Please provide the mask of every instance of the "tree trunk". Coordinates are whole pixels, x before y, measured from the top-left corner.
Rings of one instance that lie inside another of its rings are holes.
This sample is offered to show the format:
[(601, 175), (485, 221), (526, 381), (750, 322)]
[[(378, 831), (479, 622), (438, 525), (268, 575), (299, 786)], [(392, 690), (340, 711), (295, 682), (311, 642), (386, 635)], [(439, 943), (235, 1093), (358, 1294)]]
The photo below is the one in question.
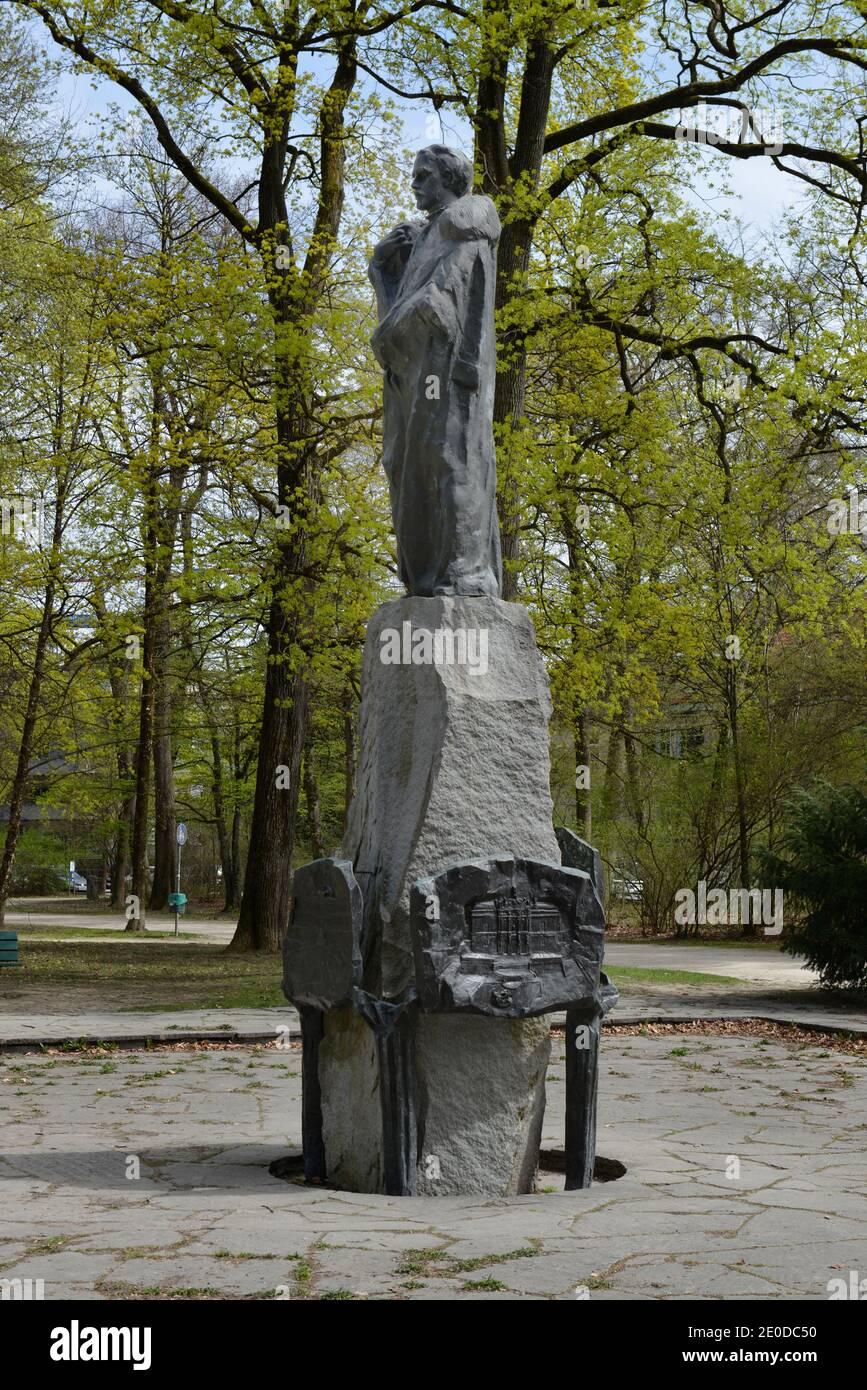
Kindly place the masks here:
[[(538, 187), (557, 56), (545, 33), (528, 36), (513, 154), (508, 157), (504, 118), (509, 61), (502, 47), (502, 28), (495, 25), (495, 46), (483, 54), (474, 123), (476, 131), (476, 162), (483, 172), (482, 190), (497, 199), (504, 224), (498, 248), (495, 310), (502, 321), (498, 334), (498, 365), (494, 403), (494, 426), (498, 441), (498, 501), (503, 557), (503, 599), (514, 600), (518, 587), (519, 537), (519, 443), (509, 438), (523, 417), (526, 369), (523, 326), (508, 323), (508, 308), (522, 291), (522, 282), (528, 268), (535, 222), (533, 213), (513, 214), (514, 199), (524, 208)], [(511, 23), (510, 7), (501, 0), (485, 0), (485, 13), (490, 17), (500, 14), (506, 26)]]
[(223, 911), (229, 911), (234, 905), (236, 890), (235, 865), (233, 861), (231, 837), (226, 820), (222, 754), (219, 737), (212, 727), (210, 735), (212, 758), (212, 796), (223, 883), (224, 902)]
[[(738, 824), (739, 866), (739, 888), (750, 888), (749, 827), (746, 806), (745, 787), (739, 734), (738, 711), (737, 673), (736, 662), (729, 661), (726, 675), (726, 691), (735, 780), (736, 805)], [(756, 924), (748, 920), (743, 926), (742, 936), (750, 938), (757, 936)]]
[[(308, 629), (312, 614), (311, 590), (316, 581), (307, 555), (318, 502), (318, 463), (309, 416), (310, 385), (307, 364), (297, 346), (310, 332), (314, 315), (328, 285), (330, 260), (343, 212), (346, 145), (345, 108), (356, 82), (355, 40), (349, 36), (341, 42), (335, 72), (319, 110), (320, 175), (318, 205), (302, 274), (291, 261), (288, 270), (275, 276), (266, 240), (261, 243), (274, 325), (274, 385), (278, 502), (289, 509), (291, 528), (276, 547), (268, 627), (269, 647), (251, 832), (239, 921), (230, 949), (279, 951), (288, 924), (293, 850), (303, 752), (307, 733), (309, 689), (298, 655), (315, 637)], [(285, 142), (278, 134), (264, 148), (259, 185), (259, 234), (283, 238), (289, 218), (284, 191)]]
[[(575, 809), (577, 834), (588, 842), (592, 844), (592, 804), (589, 780), (590, 757), (589, 738), (589, 715), (583, 710), (576, 714), (573, 726), (573, 732), (576, 772)], [(583, 788), (577, 786), (577, 768), (584, 768), (588, 769), (587, 786)]]
[(309, 823), (313, 857), (317, 859), (325, 856), (325, 848), (322, 831), (320, 798), (319, 794), (314, 741), (312, 735), (308, 739), (304, 756), (303, 770), (305, 798)]
[[(132, 792), (122, 803), (112, 863), (111, 877), (112, 881), (111, 904), (113, 908), (123, 908), (125, 903), (126, 887), (126, 879), (130, 866), (130, 850), (135, 810), (135, 796)], [(123, 750), (124, 774), (129, 777), (133, 771), (125, 749)]]
[(148, 906), (152, 910), (164, 910), (168, 905), (168, 897), (175, 889), (177, 864), (176, 821), (174, 793), (171, 729), (171, 692), (168, 669), (168, 662), (171, 630), (169, 616), (163, 603), (155, 632), (153, 696), (153, 721), (154, 809), (154, 870)]
[[(625, 760), (626, 782), (630, 810), (640, 837), (646, 839), (646, 820), (642, 804), (641, 787), (640, 754), (636, 741), (626, 727), (622, 727), (622, 732)], [(630, 712), (627, 706), (627, 717)]]
[(241, 827), (242, 819), (239, 801), (239, 790), (245, 771), (242, 758), (240, 726), (236, 716), (234, 731), (233, 756), (233, 805), (230, 848), (232, 875), (231, 886), (225, 885), (225, 911), (233, 911), (239, 907), (242, 866), (241, 847)]
[(126, 744), (126, 718), (129, 695), (130, 673), (125, 647), (123, 660), (117, 660), (118, 631), (115, 624), (109, 624), (104, 595), (98, 584), (90, 596), (99, 621), (112, 699), (111, 712), (111, 724), (115, 745), (115, 754), (118, 782), (122, 797), (110, 860), (111, 889), (110, 900), (112, 908), (122, 909), (124, 905), (126, 881), (130, 860), (130, 849), (134, 815), (133, 756)]
[(287, 673), (283, 642), (288, 635), (288, 625), (279, 599), (274, 599), (271, 616), (271, 656), (267, 667), (263, 716), (259, 744), (255, 796), (243, 894), (238, 924), (229, 949), (279, 951), (288, 925), (291, 879), (291, 861), (298, 804), (301, 762), (306, 735), (309, 692), (303, 675)]
[(620, 813), (623, 801), (623, 755), (622, 730), (619, 725), (612, 725), (610, 729), (605, 766), (605, 778), (602, 796), (604, 818), (612, 831)]
[(239, 906), (240, 899), (241, 861), (240, 835), (241, 829), (241, 814), (240, 807), (236, 804), (233, 812), (231, 834), (231, 854), (232, 876), (231, 886), (227, 884), (225, 890), (225, 908), (226, 912), (236, 910)]
[[(278, 498), (292, 509), (294, 529), (277, 543), (271, 585), (273, 594), (267, 623), (269, 643), (252, 819), (239, 921), (229, 949), (279, 952), (288, 926), (293, 853), (300, 794), (302, 759), (307, 735), (309, 690), (297, 653), (313, 636), (307, 629), (312, 611), (309, 591), (314, 581), (310, 574), (299, 584), (298, 576), (306, 570), (311, 513), (315, 498), (314, 459), (302, 442), (309, 427), (303, 409), (303, 392), (292, 365), (278, 356), (277, 367), (282, 389), (278, 393), (277, 419), (278, 461)], [(292, 321), (292, 306), (279, 294), (273, 306), (276, 319), (286, 328)], [(286, 401), (299, 402), (297, 413), (283, 407)]]
[(151, 558), (154, 552), (155, 542), (152, 514), (148, 515), (145, 531), (145, 595), (143, 623), (141, 686), (139, 700), (139, 726), (135, 762), (135, 803), (131, 849), (131, 867), (132, 873), (130, 915), (127, 919), (126, 931), (145, 931), (145, 906), (147, 891), (149, 803), (153, 703), (152, 678), (154, 655), (153, 609), (154, 589)]
[(57, 573), (59, 564), (63, 532), (64, 490), (59, 487), (41, 618), (37, 637), (17, 760), (10, 793), (9, 811), (3, 855), (0, 861), (0, 930), (3, 926), (8, 888), (21, 831), (23, 803), (29, 768), (33, 753), (34, 737), (43, 684), (46, 654), (53, 624)]

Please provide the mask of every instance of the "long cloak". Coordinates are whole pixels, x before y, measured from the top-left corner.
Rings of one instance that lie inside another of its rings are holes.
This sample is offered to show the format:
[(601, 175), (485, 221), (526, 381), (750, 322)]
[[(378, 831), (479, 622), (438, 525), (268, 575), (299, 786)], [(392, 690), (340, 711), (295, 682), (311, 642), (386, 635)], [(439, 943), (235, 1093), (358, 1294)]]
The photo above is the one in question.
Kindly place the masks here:
[(401, 580), (412, 595), (499, 595), (501, 591), (501, 552), (496, 506), (496, 470), (492, 419), (495, 369), (494, 308), (496, 245), (501, 228), (495, 207), (488, 197), (467, 194), (444, 207), (425, 224), (406, 224), (413, 246), (406, 262), (396, 255), (383, 264), (372, 261), (368, 272), (377, 292), (380, 323), (371, 341), (378, 361), (384, 368), (384, 465), (389, 485)]

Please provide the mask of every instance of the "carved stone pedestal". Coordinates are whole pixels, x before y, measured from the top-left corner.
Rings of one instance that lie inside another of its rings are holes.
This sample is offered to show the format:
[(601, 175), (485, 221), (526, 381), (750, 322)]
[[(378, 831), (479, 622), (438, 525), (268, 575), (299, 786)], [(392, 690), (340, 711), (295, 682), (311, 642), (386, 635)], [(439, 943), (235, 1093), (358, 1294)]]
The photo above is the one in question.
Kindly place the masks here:
[[(589, 872), (563, 867), (552, 823), (547, 733), (550, 708), (547, 680), (526, 610), (495, 598), (404, 598), (381, 606), (369, 624), (364, 656), (359, 783), (341, 853), (296, 872), (293, 919), (286, 945), (285, 991), (301, 1007), (305, 1042), (305, 1172), (355, 1190), (401, 1193), (512, 1195), (533, 1190), (542, 1125), (551, 1010), (569, 1008), (596, 1024), (579, 1035), (597, 1039), (604, 916)], [(572, 1166), (587, 1175), (584, 1150)]]
[(318, 1071), (322, 1098), (322, 1132), (325, 1161), (322, 1176), (352, 1191), (440, 1195), (470, 1193), (508, 1196), (533, 1191), (544, 1110), (544, 1080), (550, 1052), (549, 1027), (545, 1018), (519, 1021), (423, 1014), (414, 1008), (394, 1039), (407, 1056), (394, 1058), (353, 1006), (347, 1006), (325, 1013)]

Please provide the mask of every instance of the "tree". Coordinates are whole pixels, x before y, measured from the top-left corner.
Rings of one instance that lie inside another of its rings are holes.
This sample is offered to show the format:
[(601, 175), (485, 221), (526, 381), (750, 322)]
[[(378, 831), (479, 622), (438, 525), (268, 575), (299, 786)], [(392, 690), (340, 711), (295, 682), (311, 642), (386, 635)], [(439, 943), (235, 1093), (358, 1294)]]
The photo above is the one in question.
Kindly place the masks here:
[(781, 840), (782, 854), (764, 854), (764, 870), (770, 881), (781, 887), (796, 915), (786, 912), (786, 932), (783, 946), (790, 954), (803, 955), (826, 987), (867, 992), (867, 795), (852, 785), (838, 787), (823, 782), (800, 791), (788, 804), (788, 822)]

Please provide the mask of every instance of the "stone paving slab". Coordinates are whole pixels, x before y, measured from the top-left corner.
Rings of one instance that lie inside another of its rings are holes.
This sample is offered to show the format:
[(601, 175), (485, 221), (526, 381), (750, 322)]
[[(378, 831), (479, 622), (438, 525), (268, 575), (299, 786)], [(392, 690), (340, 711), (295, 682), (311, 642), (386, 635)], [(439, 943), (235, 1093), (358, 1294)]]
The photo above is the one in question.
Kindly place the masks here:
[[(0, 1057), (0, 1087), (6, 1119), (0, 1156), (0, 1278), (43, 1278), (46, 1298), (151, 1298), (451, 1300), (678, 1299), (827, 1299), (829, 1279), (867, 1268), (867, 1057), (761, 1037), (612, 1035), (603, 1041), (598, 1152), (627, 1164), (626, 1177), (567, 1195), (561, 1174), (542, 1171), (536, 1193), (520, 1198), (398, 1198), (336, 1191), (277, 1180), (267, 1172), (271, 1160), (300, 1150), (300, 1048), (116, 1053), (108, 1057), (25, 1055)], [(561, 1148), (564, 1102), (562, 1043), (555, 1042), (542, 1147)]]
[(0, 1047), (55, 1045), (70, 1041), (95, 1040), (144, 1044), (145, 1039), (167, 1042), (183, 1040), (266, 1041), (278, 1037), (278, 1030), (288, 1027), (291, 1033), (300, 1034), (300, 1022), (296, 1010), (288, 1004), (280, 1008), (242, 1009), (201, 1009), (44, 1014), (0, 1014)]

